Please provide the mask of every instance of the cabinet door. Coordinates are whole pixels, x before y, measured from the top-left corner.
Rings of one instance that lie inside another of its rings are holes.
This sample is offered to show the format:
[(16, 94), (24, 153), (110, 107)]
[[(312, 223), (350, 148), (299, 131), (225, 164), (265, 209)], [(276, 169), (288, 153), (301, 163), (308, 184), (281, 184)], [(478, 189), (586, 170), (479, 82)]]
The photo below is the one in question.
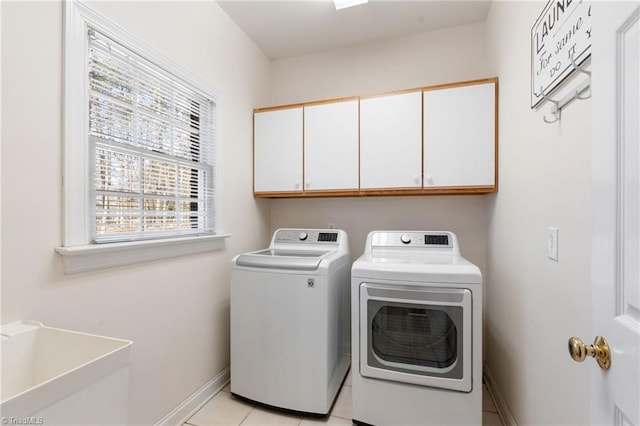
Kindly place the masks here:
[(259, 112), (254, 113), (254, 192), (281, 192), (302, 191), (303, 133), (302, 107)]
[(495, 186), (495, 168), (496, 124), (495, 82), (424, 91), (424, 187), (450, 187)]
[(422, 115), (421, 111), (422, 95), (420, 91), (401, 94), (362, 99), (360, 106), (360, 183), (361, 189), (408, 188), (420, 188), (422, 184), (421, 176), (422, 168), (421, 160), (422, 134)]
[(342, 190), (347, 189), (358, 190), (358, 100), (338, 102), (306, 106), (304, 112), (304, 187), (305, 191), (326, 190)]

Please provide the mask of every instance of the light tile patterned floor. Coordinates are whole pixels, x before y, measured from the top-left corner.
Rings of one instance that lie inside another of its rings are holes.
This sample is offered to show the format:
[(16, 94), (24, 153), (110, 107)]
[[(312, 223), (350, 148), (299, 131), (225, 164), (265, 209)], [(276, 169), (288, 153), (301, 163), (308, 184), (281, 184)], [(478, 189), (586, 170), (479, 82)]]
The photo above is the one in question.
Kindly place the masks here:
[[(244, 426), (289, 425), (307, 426), (317, 425), (346, 426), (351, 425), (351, 379), (350, 372), (330, 414), (325, 418), (319, 419), (303, 418), (265, 409), (235, 398), (230, 393), (230, 386), (225, 387), (223, 391), (217, 394), (183, 425), (188, 426), (236, 426), (240, 425)], [(483, 392), (483, 426), (504, 426), (497, 412), (495, 405), (488, 391), (484, 387)]]

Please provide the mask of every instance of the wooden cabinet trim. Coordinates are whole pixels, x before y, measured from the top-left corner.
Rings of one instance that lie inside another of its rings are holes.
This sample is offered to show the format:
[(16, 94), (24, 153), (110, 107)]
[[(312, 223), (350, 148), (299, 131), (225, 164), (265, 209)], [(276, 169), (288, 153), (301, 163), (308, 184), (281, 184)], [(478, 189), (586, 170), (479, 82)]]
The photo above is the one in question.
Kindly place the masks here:
[(302, 108), (306, 105), (304, 103), (300, 103), (298, 104), (293, 104), (274, 106), (270, 107), (256, 108), (253, 110), (254, 114), (257, 113), (267, 112), (272, 111), (297, 108)]
[(331, 99), (326, 100), (312, 101), (304, 103), (304, 107), (308, 107), (313, 106), (328, 104), (344, 102), (357, 101), (361, 98), (357, 96), (353, 96), (355, 97), (350, 97)]
[(378, 94), (364, 95), (359, 96), (360, 100), (379, 98), (382, 97), (399, 95), (403, 94), (419, 92), (421, 92), (424, 90), (421, 88), (413, 88), (409, 89), (405, 89), (393, 91)]
[(495, 163), (494, 184), (495, 192), (499, 191), (498, 190), (499, 182), (498, 174), (499, 175), (499, 116), (499, 99), (498, 78), (496, 77), (491, 79), (495, 85), (494, 87), (495, 93), (494, 97), (495, 103), (495, 112), (494, 116), (495, 120), (495, 142), (494, 151)]
[(459, 82), (440, 84), (439, 85), (427, 86), (420, 89), (423, 91), (438, 90), (452, 88), (485, 84), (495, 83), (497, 89), (498, 77), (489, 78)]
[(445, 187), (423, 188), (387, 189), (383, 188), (377, 189), (355, 190), (338, 190), (334, 191), (330, 190), (297, 192), (262, 192), (254, 193), (254, 197), (259, 198), (316, 198), (339, 197), (366, 197), (389, 196), (409, 196), (432, 195), (477, 195), (488, 194), (497, 192), (497, 188), (493, 186), (478, 186), (474, 187)]

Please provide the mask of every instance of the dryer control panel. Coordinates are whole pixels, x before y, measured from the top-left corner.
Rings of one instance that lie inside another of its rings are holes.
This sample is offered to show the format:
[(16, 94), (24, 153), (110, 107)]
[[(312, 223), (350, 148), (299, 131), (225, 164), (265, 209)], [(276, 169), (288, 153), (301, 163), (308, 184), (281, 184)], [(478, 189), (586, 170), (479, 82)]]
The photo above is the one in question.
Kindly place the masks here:
[(448, 252), (459, 252), (456, 236), (452, 232), (444, 231), (375, 231), (370, 234), (367, 242), (369, 248), (390, 249), (400, 249), (405, 248), (429, 250), (444, 250)]

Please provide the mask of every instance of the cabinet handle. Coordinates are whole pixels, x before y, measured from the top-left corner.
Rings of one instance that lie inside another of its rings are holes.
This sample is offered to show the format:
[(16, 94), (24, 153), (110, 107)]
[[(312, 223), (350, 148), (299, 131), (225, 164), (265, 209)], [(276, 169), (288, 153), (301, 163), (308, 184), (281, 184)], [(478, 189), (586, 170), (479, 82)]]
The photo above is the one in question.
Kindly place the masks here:
[(300, 189), (301, 184), (301, 180), (300, 182), (299, 180), (295, 182), (295, 189)]
[(432, 175), (428, 174), (426, 174), (425, 177), (425, 184), (428, 185), (433, 185), (433, 179)]
[(420, 175), (416, 174), (414, 174), (414, 181), (416, 184), (420, 184), (421, 182)]
[(308, 179), (305, 183), (305, 187), (308, 188), (311, 186), (311, 181), (309, 180)]

